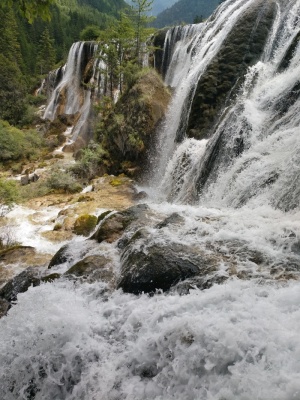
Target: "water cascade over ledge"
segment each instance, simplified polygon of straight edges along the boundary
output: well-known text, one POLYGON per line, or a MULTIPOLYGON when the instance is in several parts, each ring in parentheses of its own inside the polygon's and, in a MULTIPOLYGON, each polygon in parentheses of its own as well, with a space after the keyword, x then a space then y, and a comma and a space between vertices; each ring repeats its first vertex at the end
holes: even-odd
POLYGON ((46 86, 46 90, 48 95, 48 102, 43 117, 52 121, 59 115, 74 116, 74 126, 71 133, 72 142, 75 142, 79 137, 86 144, 91 137, 89 130, 89 120, 92 102, 100 99, 106 92, 106 81, 104 73, 106 66, 99 56, 98 51, 98 44, 91 42, 76 42, 72 46, 69 52, 67 63, 63 67, 51 72, 43 86, 46 86))
POLYGON ((227 0, 221 4, 212 17, 198 26, 174 28, 167 33, 163 60, 165 81, 174 88, 173 99, 157 144, 157 153, 148 190, 150 197, 147 205, 141 204, 123 212, 105 215, 92 239, 63 248, 50 270, 61 275, 57 281, 42 284, 18 295, 18 301, 0 321, 0 398, 35 400, 290 400, 300 399, 300 283, 300 184, 299 180, 300 152, 300 0, 227 0), (79 279, 73 267, 85 267, 88 259, 102 263, 97 272, 102 279, 79 279), (151 277, 164 268, 163 284, 173 278, 170 285, 157 287, 144 271, 146 266, 151 277))

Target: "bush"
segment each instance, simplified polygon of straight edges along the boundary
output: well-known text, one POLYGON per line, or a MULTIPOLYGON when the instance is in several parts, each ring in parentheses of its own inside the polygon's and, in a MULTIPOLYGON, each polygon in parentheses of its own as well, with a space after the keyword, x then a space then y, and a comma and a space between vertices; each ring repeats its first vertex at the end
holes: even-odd
POLYGON ((32 159, 38 155, 40 150, 44 147, 44 142, 41 136, 34 130, 22 131, 19 129, 12 126, 6 121, 0 120, 0 162, 5 162, 9 161, 18 160, 24 158, 32 159))
POLYGON ((89 25, 80 32, 80 40, 85 41, 93 41, 98 39, 101 34, 101 31, 99 27, 94 25, 89 25))
POLYGON ((89 180, 95 178, 101 171, 101 167, 103 167, 103 162, 105 165, 105 157, 107 156, 107 152, 98 144, 90 143, 89 147, 81 150, 80 157, 76 164, 70 168, 70 172, 76 176, 76 177, 89 180))
POLYGON ((46 184, 49 188, 49 189, 63 193, 77 193, 81 191, 82 187, 71 174, 71 173, 57 169, 55 169, 51 174, 48 179, 47 178, 46 184))
POLYGON ((17 182, 10 180, 8 180, 0 179, 0 217, 2 217, 12 208, 13 204, 19 200, 19 195, 18 186, 17 182))

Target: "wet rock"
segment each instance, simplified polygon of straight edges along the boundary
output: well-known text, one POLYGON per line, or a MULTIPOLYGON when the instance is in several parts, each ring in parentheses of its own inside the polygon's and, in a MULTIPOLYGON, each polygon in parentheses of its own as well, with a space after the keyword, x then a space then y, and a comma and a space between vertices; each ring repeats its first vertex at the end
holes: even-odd
POLYGON ((97 240, 99 243, 103 241, 107 241, 108 243, 112 243, 121 237, 125 230, 127 228, 135 221, 142 218, 145 213, 149 210, 148 206, 144 204, 140 204, 129 208, 124 211, 117 213, 107 217, 103 222, 95 233, 91 238, 97 240))
POLYGON ((160 229, 166 227, 171 224, 172 225, 179 225, 184 223, 184 218, 177 213, 172 213, 171 215, 164 220, 158 224, 156 226, 157 229, 160 229))
POLYGON ((29 176, 27 175, 23 175, 22 177, 21 175, 20 184, 23 186, 28 185, 29 183, 29 176))
POLYGON ((83 278, 87 280, 88 282, 103 281, 107 283, 113 283, 115 280, 115 275, 112 268, 109 264, 112 261, 101 255, 93 255, 85 258, 77 263, 68 270, 64 275, 68 277, 83 278))
POLYGON ((0 289, 0 297, 10 303, 17 300, 17 295, 20 293, 26 292, 30 286, 38 286, 40 283, 40 278, 36 277, 37 271, 31 268, 28 268, 12 279, 5 285, 0 289))
POLYGON ((98 216, 97 223, 98 224, 106 218, 104 217, 107 217, 112 211, 110 210, 108 211, 106 211, 102 213, 98 216))
POLYGON ((133 199, 134 201, 138 201, 146 199, 148 196, 146 192, 145 191, 141 191, 133 195, 133 199))
POLYGON ((70 253, 69 244, 62 246, 53 257, 50 262, 48 266, 48 270, 49 269, 57 265, 59 265, 67 261, 68 261, 70 253))
POLYGON ((215 284, 221 284, 225 282, 229 277, 225 275, 211 274, 210 269, 206 270, 207 274, 203 274, 202 276, 197 276, 178 283, 178 284, 171 288, 171 291, 179 293, 181 295, 185 295, 189 294, 191 290, 198 289, 203 290, 211 288, 215 284))
POLYGON ((186 245, 172 243, 167 246, 156 243, 147 247, 140 246, 140 249, 135 249, 134 246, 128 246, 123 253, 121 260, 122 260, 121 277, 117 286, 127 292, 137 294, 144 292, 149 293, 160 289, 166 291, 179 282, 191 277, 204 274, 205 275, 210 271, 214 270, 215 266, 210 259, 186 245))
POLYGON ((48 283, 48 282, 52 282, 57 279, 59 279, 61 275, 57 273, 53 273, 51 274, 50 274, 41 278, 41 282, 48 283))
POLYGON ((32 174, 28 174, 21 176, 20 183, 23 186, 27 185, 31 183, 36 182, 39 178, 39 176, 35 173, 30 173, 32 174))
POLYGON ((3 299, 0 298, 0 318, 1 318, 6 315, 11 306, 11 305, 7 300, 3 299))

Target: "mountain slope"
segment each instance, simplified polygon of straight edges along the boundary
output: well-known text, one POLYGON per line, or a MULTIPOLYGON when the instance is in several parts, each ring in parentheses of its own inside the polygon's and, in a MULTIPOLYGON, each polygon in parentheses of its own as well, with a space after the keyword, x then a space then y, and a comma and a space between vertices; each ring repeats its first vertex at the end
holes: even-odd
MULTIPOLYGON (((162 12, 164 10, 172 6, 178 0, 154 0, 152 6, 151 15, 153 15, 155 16, 162 12)), ((132 5, 132 1, 130 0, 126 0, 128 4, 132 5)))
POLYGON ((172 6, 159 14, 153 24, 156 28, 161 28, 165 26, 176 25, 183 23, 193 23, 195 17, 200 16, 206 18, 211 15, 214 10, 219 4, 221 0, 180 0, 172 6))

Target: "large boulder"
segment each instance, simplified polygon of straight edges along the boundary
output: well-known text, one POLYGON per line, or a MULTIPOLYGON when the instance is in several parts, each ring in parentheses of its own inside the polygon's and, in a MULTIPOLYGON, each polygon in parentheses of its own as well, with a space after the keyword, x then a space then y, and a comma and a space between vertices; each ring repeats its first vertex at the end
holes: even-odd
POLYGON ((125 292, 137 294, 144 292, 149 293, 160 289, 164 291, 168 290, 178 282, 199 274, 203 265, 203 261, 201 257, 190 253, 190 248, 178 244, 174 244, 167 246, 162 246, 157 244, 147 247, 147 251, 141 250, 128 249, 123 253, 122 261, 121 278, 118 285, 125 292))
POLYGON ((159 231, 173 224, 173 228, 183 223, 183 218, 175 212, 150 230, 143 228, 136 231, 123 247, 123 252, 121 256, 121 275, 117 286, 127 292, 136 294, 143 293, 150 293, 158 290, 167 291, 177 283, 196 276, 206 276, 216 270, 219 262, 216 258, 206 253, 194 244, 189 245, 187 244, 162 240, 164 233, 159 231))
POLYGON ((106 240, 109 244, 119 239, 127 228, 135 221, 139 221, 139 224, 142 224, 146 217, 146 213, 151 210, 149 208, 146 204, 140 204, 131 207, 123 211, 110 215, 105 219, 104 219, 95 233, 91 238, 97 240, 99 243, 106 240))

